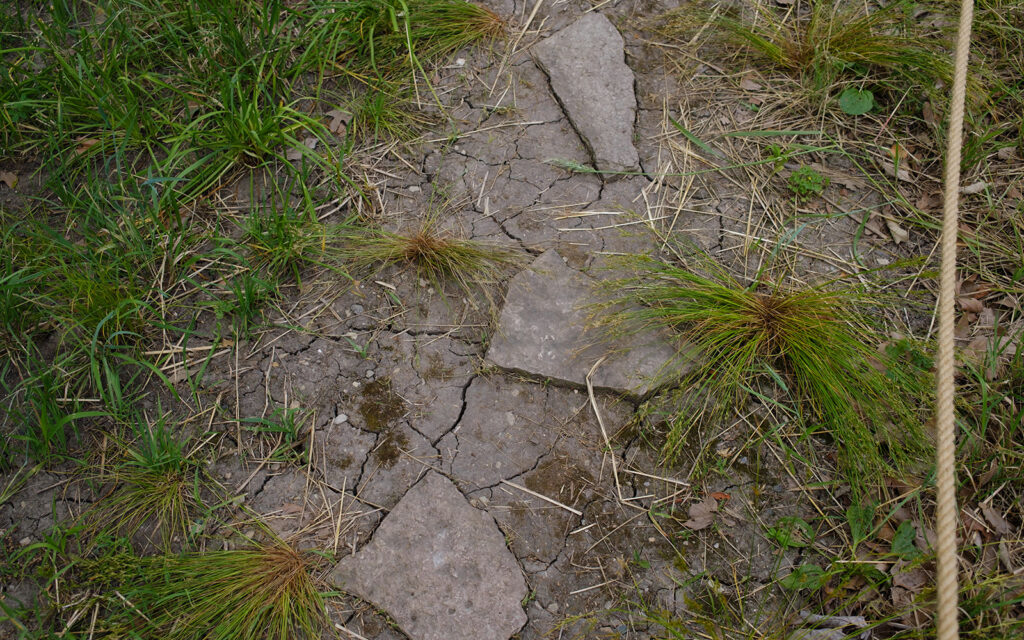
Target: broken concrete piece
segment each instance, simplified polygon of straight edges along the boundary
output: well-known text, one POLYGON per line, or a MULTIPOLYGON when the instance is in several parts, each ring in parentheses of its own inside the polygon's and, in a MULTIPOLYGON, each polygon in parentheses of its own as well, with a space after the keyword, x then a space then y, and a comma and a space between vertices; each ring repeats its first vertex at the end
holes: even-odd
POLYGON ((548 76, 553 90, 573 125, 591 151, 598 170, 606 171, 632 171, 639 169, 639 156, 632 142, 636 108, 633 73, 625 63, 623 39, 614 26, 601 13, 591 12, 532 48, 539 64, 548 76))
POLYGON ((499 322, 498 330, 485 357, 498 367, 582 386, 593 364, 602 356, 608 356, 592 378, 593 386, 628 395, 643 396, 653 390, 665 365, 679 357, 672 345, 657 335, 638 335, 621 340, 611 349, 598 343, 599 335, 584 335, 587 316, 585 306, 594 300, 592 292, 594 280, 567 266, 556 250, 549 250, 536 259, 532 265, 512 279, 499 322))
POLYGON ((527 593, 525 580, 515 559, 506 547, 504 537, 490 517, 472 506, 450 481, 437 473, 430 472, 410 490, 381 524, 368 545, 354 555, 344 558, 331 573, 331 580, 339 588, 371 602, 388 612, 412 640, 450 640, 507 639, 527 622, 521 603, 527 593))

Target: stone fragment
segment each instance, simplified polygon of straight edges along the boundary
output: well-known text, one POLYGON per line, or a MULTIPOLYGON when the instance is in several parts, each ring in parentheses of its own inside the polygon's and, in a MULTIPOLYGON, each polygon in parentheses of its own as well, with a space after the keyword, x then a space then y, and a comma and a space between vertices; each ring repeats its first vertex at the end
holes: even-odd
POLYGON ((636 102, 634 91, 634 75, 625 62, 623 38, 608 19, 598 12, 591 12, 535 46, 533 50, 538 63, 548 76, 553 90, 573 125, 592 153, 598 169, 604 171, 632 171, 639 169, 639 157, 633 142, 636 102))
POLYGON ((582 386, 593 364, 602 356, 608 356, 592 378, 594 386, 626 395, 644 396, 653 389, 666 364, 678 360, 676 350, 661 335, 638 335, 619 340, 614 350, 601 344, 598 335, 585 333, 587 318, 586 305, 593 301, 593 279, 567 266, 556 250, 549 250, 536 259, 532 265, 512 279, 496 332, 486 356, 489 361, 502 368, 582 386))
POLYGON ((451 482, 437 473, 430 472, 411 489, 383 521, 370 542, 356 554, 342 559, 331 574, 331 579, 338 588, 367 600, 387 611, 412 640, 452 640, 507 639, 527 622, 521 604, 528 592, 525 580, 515 559, 505 546, 504 537, 489 516, 471 506, 451 482))

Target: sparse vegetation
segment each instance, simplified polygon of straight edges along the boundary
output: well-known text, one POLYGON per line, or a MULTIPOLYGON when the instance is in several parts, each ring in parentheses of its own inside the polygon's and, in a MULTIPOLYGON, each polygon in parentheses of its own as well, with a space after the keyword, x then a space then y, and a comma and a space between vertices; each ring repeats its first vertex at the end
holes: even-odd
MULTIPOLYGON (((0 555, 0 637, 312 638, 371 609, 359 604, 339 619, 320 576, 327 563, 364 543, 410 470, 492 463, 485 451, 457 453, 487 383, 527 404, 534 379, 493 376, 480 362, 494 331, 477 303, 498 301, 502 280, 533 254, 554 246, 572 267, 609 260, 627 272, 604 282, 603 322, 613 337, 667 333, 680 349, 652 396, 610 407, 601 388, 592 403, 610 432, 601 443, 575 427, 592 418, 582 395, 545 380, 542 415, 496 414, 505 453, 531 417, 531 446, 554 443, 521 484, 583 513, 580 527, 556 506, 508 508, 473 495, 474 504, 494 512, 511 550, 538 531, 568 532, 553 559, 575 556, 576 579, 546 583, 563 565, 533 575, 525 603, 578 637, 785 638, 857 635, 920 640, 932 636, 930 420, 932 249, 938 227, 953 3, 921 0, 858 4, 819 0, 690 3, 631 32, 629 9, 614 10, 638 84, 635 142, 644 167, 614 181, 576 160, 537 161, 526 145, 553 123, 525 57, 466 54, 462 48, 513 34, 520 49, 562 22, 523 13, 512 26, 486 8, 460 0, 150 0, 57 1, 0 7, 0 555), (462 317, 408 305, 409 294, 460 306, 462 317), (623 208, 632 216, 622 225, 598 217, 623 208), (694 237, 707 252, 675 250, 694 237), (591 610, 622 595, 613 612, 591 610)), ((958 449, 962 638, 1019 638, 1024 632, 1020 504, 1024 490, 1024 175, 1024 0, 977 0, 963 169, 958 293, 958 449)))

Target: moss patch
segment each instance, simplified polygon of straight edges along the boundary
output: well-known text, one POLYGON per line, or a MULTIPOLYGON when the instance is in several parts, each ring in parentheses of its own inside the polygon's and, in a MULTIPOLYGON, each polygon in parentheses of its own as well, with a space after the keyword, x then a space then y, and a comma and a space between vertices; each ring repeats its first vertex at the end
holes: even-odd
POLYGON ((362 392, 362 399, 359 409, 359 414, 363 417, 366 428, 374 433, 380 433, 392 427, 396 421, 405 415, 406 409, 405 402, 393 390, 390 378, 383 377, 366 384, 362 392))

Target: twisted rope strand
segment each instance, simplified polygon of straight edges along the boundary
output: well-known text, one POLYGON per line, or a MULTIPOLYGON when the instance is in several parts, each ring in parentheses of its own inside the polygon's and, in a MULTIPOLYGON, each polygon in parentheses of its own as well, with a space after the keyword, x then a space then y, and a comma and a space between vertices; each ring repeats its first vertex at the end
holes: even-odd
POLYGON ((954 305, 956 270, 956 246, 958 227, 958 200, 966 78, 974 0, 962 0, 956 46, 954 74, 950 110, 944 183, 944 210, 941 249, 938 346, 937 355, 936 422, 937 438, 936 465, 937 505, 936 513, 937 595, 937 640, 954 640, 958 639, 957 602, 958 592, 956 542, 957 523, 955 487, 954 360, 954 305))

